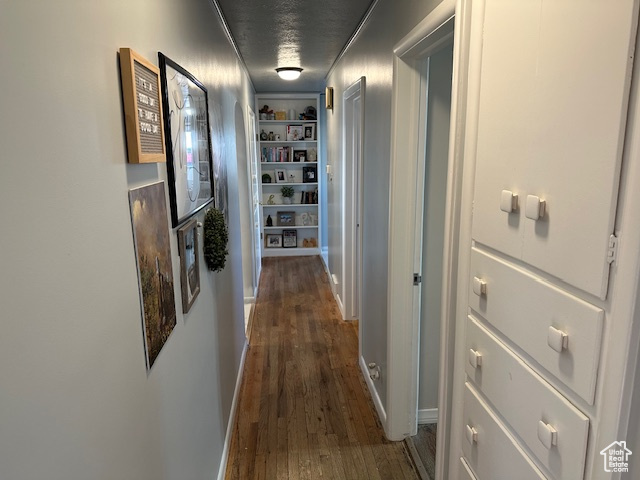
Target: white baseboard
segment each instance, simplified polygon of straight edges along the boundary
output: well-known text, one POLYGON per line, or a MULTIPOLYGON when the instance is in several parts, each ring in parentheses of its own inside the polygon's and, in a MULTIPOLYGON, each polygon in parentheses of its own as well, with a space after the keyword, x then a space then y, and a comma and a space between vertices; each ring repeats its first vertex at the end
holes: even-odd
POLYGON ((236 415, 242 381, 247 350, 248 350, 248 343, 246 340, 242 353, 233 397, 229 419, 227 427, 221 460, 217 480, 224 480, 228 460, 231 438, 236 415))
POLYGON ((373 381, 369 375, 369 370, 366 363, 365 359, 360 355, 359 363, 361 370, 370 393, 381 423, 386 432, 386 427, 387 417, 386 412, 383 406, 373 381))
POLYGON ((424 409, 418 410, 418 424, 432 424, 438 422, 438 408, 433 408, 431 409, 424 409))

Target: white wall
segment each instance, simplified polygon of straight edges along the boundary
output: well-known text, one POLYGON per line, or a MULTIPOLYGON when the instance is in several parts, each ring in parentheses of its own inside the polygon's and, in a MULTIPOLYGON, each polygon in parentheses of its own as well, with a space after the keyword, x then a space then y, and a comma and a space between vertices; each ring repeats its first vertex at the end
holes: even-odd
POLYGON ((2 158, 0 180, 0 217, 3 233, 0 239, 0 300, 2 320, 0 356, 0 477, 10 479, 209 479, 217 475, 244 339, 242 304, 242 268, 239 236, 237 174, 234 149, 234 108, 236 101, 246 106, 254 93, 222 30, 218 19, 208 1, 133 0, 126 2, 89 2, 78 0, 0 2, 0 105, 0 147, 2 158), (188 315, 182 316, 176 236, 171 233, 178 324, 149 373, 145 366, 136 269, 127 193, 130 188, 166 179, 165 165, 127 165, 117 50, 129 46, 157 65, 158 50, 185 67, 209 88, 210 112, 216 112, 224 132, 215 148, 228 164, 231 255, 224 271, 215 275, 201 268, 201 293, 188 315))
POLYGON ((364 208, 363 231, 363 303, 361 323, 362 337, 362 355, 367 363, 374 362, 381 366, 381 379, 376 382, 377 392, 384 407, 386 403, 387 333, 386 303, 387 287, 388 214, 392 83, 393 59, 393 46, 405 35, 440 2, 433 0, 418 2, 410 0, 379 0, 369 20, 355 41, 333 70, 327 80, 327 86, 334 87, 334 110, 328 112, 327 127, 328 149, 328 163, 332 165, 334 173, 332 181, 328 183, 328 212, 329 268, 332 274, 341 275, 343 258, 340 250, 342 211, 343 200, 340 195, 340 171, 342 167, 342 96, 344 91, 362 76, 366 76, 365 129, 363 160, 364 208))
POLYGON ((450 45, 431 56, 430 60, 428 84, 427 142, 426 149, 424 206, 423 215, 423 248, 421 304, 419 386, 418 410, 438 408, 439 357, 440 353, 440 328, 444 237, 450 112, 451 108, 451 91, 453 46, 450 45))

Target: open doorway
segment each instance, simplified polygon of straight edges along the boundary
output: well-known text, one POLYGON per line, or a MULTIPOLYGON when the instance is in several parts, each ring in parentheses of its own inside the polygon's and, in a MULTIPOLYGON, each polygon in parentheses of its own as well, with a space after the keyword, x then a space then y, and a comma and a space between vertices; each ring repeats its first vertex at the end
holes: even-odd
POLYGON ((406 439, 418 469, 425 479, 435 479, 435 467, 439 390, 442 279, 448 163, 453 59, 453 39, 428 56, 423 65, 424 114, 420 125, 421 137, 421 150, 424 154, 424 174, 421 223, 422 227, 421 244, 417 245, 421 258, 419 311, 420 327, 418 385, 417 434, 406 439))

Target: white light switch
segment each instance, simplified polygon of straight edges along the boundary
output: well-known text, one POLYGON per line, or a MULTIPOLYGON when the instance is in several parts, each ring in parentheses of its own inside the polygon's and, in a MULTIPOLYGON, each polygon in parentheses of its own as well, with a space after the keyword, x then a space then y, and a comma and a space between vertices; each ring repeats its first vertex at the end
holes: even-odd
POLYGON ((553 445, 557 445, 557 430, 550 425, 542 421, 539 421, 538 426, 538 437, 540 441, 547 449, 551 449, 553 445))
POLYGON ((478 277, 474 277, 473 280, 473 292, 477 295, 479 296, 486 295, 486 282, 480 278, 478 277))
POLYGON ((467 439, 467 441, 471 444, 477 443, 478 435, 478 433, 476 429, 466 424, 465 429, 465 435, 467 439))
POLYGON ((469 352, 468 360, 471 366, 475 369, 476 369, 482 365, 482 356, 479 352, 472 349, 470 349, 469 352))
POLYGON ((559 353, 568 347, 568 336, 566 333, 551 326, 548 329, 548 345, 554 350, 559 353))
POLYGON ((506 190, 502 190, 501 195, 500 208, 503 212, 510 213, 516 211, 518 206, 518 195, 513 193, 512 191, 506 190))
POLYGON ((544 217, 546 209, 546 201, 537 196, 532 195, 528 195, 526 200, 525 215, 528 219, 537 220, 544 217))

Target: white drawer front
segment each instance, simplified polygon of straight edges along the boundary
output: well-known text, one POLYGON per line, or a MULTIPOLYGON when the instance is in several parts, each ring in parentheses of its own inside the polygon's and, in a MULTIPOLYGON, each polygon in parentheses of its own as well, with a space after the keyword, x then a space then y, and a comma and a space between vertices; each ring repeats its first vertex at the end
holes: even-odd
POLYGON ((466 461, 461 456, 460 460, 461 464, 459 477, 457 477, 461 480, 477 480, 475 476, 472 472, 466 461))
POLYGON ((557 479, 568 480, 582 480, 584 469, 588 435, 589 419, 494 336, 474 319, 469 316, 467 324, 467 334, 466 345, 468 353, 475 352, 466 363, 466 373, 496 410, 509 424, 517 435, 539 460, 557 479), (557 432, 555 445, 551 445, 551 428, 557 432), (479 364, 475 369, 470 362, 479 356, 480 360, 479 364))
POLYGON ((471 265, 471 283, 469 299, 469 306, 481 315, 490 323, 521 348, 545 369, 590 404, 593 404, 600 353, 603 318, 603 310, 579 299, 530 274, 495 257, 473 247, 471 265), (566 334, 566 348, 555 349, 551 346, 549 336, 558 335, 558 331, 566 334), (474 292, 474 282, 478 293, 478 282, 484 282, 485 293, 478 294, 474 292), (556 330, 550 333, 550 327, 556 330))
MULTIPOLYGON (((477 476, 478 480, 540 480, 546 478, 519 446, 514 439, 480 398, 468 381, 465 385, 464 400, 464 425, 465 431, 462 449, 466 460, 477 476), (477 433, 475 441, 470 442, 466 434, 466 428, 474 429, 477 433)), ((460 478, 465 478, 462 473, 460 478)), ((471 474, 470 478, 475 479, 471 474)))

